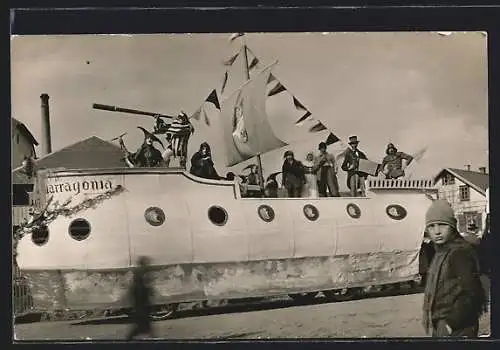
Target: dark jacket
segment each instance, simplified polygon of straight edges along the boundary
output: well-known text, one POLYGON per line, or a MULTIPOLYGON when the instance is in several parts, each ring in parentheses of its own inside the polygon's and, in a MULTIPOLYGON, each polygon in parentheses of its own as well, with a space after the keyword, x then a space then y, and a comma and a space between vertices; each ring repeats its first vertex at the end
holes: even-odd
POLYGON ((407 160, 408 164, 413 160, 413 157, 403 152, 397 152, 394 154, 385 156, 380 166, 382 170, 387 164, 387 170, 386 179, 396 179, 405 175, 403 168, 403 160, 407 160))
POLYGON ((436 251, 428 271, 427 280, 424 294, 423 315, 423 325, 426 330, 433 328, 438 322, 444 320, 450 327, 454 331, 466 328, 477 324, 479 317, 485 309, 487 301, 485 292, 480 279, 479 264, 477 255, 473 247, 459 236, 453 240, 441 246, 435 245, 436 251))
POLYGON ((351 149, 348 149, 345 154, 344 156, 344 160, 341 167, 344 171, 348 172, 348 176, 352 176, 357 172, 359 176, 363 177, 367 177, 368 174, 361 172, 358 171, 359 161, 359 159, 367 159, 366 155, 361 151, 357 150, 359 156, 356 156, 355 152, 351 149), (354 166, 353 170, 350 168, 354 166))
POLYGON ((293 162, 290 164, 287 159, 284 162, 282 168, 282 182, 285 187, 301 187, 306 182, 305 175, 305 171, 303 165, 300 161, 293 159, 293 162))
POLYGON ((139 150, 134 154, 132 155, 133 165, 140 167, 156 167, 162 164, 163 159, 160 151, 153 146, 147 144, 143 144, 139 150))

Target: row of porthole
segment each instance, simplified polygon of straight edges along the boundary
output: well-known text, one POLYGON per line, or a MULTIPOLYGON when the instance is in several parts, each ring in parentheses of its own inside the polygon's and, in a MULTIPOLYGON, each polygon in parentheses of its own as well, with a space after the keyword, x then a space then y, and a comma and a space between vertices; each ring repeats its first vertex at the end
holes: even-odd
MULTIPOLYGON (((211 206, 208 211, 208 218, 214 225, 223 226, 228 222, 228 213, 222 206, 211 206)), ((155 207, 151 207, 145 210, 145 218, 147 222, 153 226, 159 226, 163 224, 165 220, 165 215, 162 209, 155 207)), ((391 218, 395 220, 401 220, 405 218, 407 214, 406 210, 400 205, 393 204, 386 207, 386 214, 391 218)), ((275 215, 274 209, 269 205, 263 204, 258 207, 257 212, 261 219, 266 222, 274 221, 275 215)), ((319 217, 319 210, 314 205, 308 204, 303 207, 303 212, 306 218, 312 221, 316 221, 319 217)), ((350 203, 346 207, 347 214, 353 219, 357 219, 361 217, 361 209, 356 204, 350 203)))
MULTIPOLYGON (((90 224, 86 219, 79 218, 72 221, 69 226, 68 231, 70 237, 78 241, 84 240, 90 235, 91 229, 90 224)), ((40 246, 46 244, 49 238, 49 231, 47 226, 42 226, 32 231, 31 236, 33 243, 40 246)))
MULTIPOLYGON (((90 223, 86 219, 78 218, 71 222, 68 229, 70 236, 77 241, 81 241, 86 239, 90 235, 91 229, 90 223)), ((220 206, 211 206, 208 211, 209 220, 215 225, 220 226, 224 226, 227 222, 228 218, 228 214, 226 210, 220 206)), ((153 226, 161 226, 164 222, 166 217, 162 209, 155 207, 148 207, 145 212, 145 218, 148 223, 153 226)), ((49 232, 47 226, 43 226, 33 231, 31 236, 33 242, 37 245, 44 245, 48 240, 49 232)), ((386 214, 391 218, 395 220, 401 220, 405 218, 407 214, 406 210, 402 206, 393 204, 386 207, 386 214)), ((260 218, 266 222, 272 222, 275 217, 274 209, 270 206, 265 204, 258 207, 257 212, 260 218)), ((303 212, 306 218, 312 221, 316 221, 319 217, 319 211, 314 205, 308 204, 303 207, 303 212)), ((357 219, 361 217, 361 209, 355 204, 351 203, 346 206, 346 211, 350 217, 357 219)))

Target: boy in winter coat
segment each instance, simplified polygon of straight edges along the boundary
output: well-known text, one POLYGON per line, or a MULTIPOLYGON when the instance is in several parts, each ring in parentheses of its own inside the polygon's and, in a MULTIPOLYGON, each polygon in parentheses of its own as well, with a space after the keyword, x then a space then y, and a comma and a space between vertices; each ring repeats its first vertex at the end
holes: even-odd
POLYGON ((485 293, 480 280, 480 269, 477 255, 475 249, 460 236, 457 230, 457 222, 451 207, 445 200, 436 200, 431 205, 426 214, 426 229, 435 247, 435 254, 429 267, 424 295, 423 312, 423 325, 428 334, 434 337, 458 336, 463 337, 477 337, 479 318, 485 310, 487 302, 485 293))

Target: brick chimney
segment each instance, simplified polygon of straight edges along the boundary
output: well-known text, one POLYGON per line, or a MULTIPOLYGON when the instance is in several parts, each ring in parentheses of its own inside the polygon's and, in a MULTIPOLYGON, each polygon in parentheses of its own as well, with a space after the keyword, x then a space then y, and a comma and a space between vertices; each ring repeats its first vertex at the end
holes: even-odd
POLYGON ((52 152, 51 147, 51 135, 50 124, 49 101, 49 94, 44 93, 40 96, 41 102, 42 132, 41 146, 42 156, 46 155, 52 152))
POLYGON ((471 167, 471 166, 472 165, 468 164, 466 165, 465 166, 466 170, 470 171, 471 167))
POLYGON ((486 169, 486 167, 479 167, 479 171, 484 174, 487 174, 486 169))

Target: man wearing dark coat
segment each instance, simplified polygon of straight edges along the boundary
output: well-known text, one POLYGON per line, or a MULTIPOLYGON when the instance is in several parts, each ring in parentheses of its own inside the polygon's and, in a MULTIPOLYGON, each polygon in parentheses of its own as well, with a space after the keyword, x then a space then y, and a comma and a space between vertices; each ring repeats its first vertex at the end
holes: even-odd
POLYGON ((358 170, 359 168, 359 159, 367 159, 366 155, 361 151, 357 148, 359 143, 356 136, 349 136, 349 144, 351 148, 347 150, 344 156, 344 160, 341 169, 347 172, 347 186, 350 190, 351 196, 355 198, 358 194, 358 189, 361 189, 364 195, 365 188, 364 181, 367 177, 369 175, 365 173, 358 170))
POLYGON ((284 155, 285 159, 282 168, 282 185, 286 188, 288 192, 288 196, 292 198, 296 198, 301 196, 302 189, 306 181, 305 175, 305 171, 302 163, 294 158, 294 155, 292 151, 286 151, 284 155))

